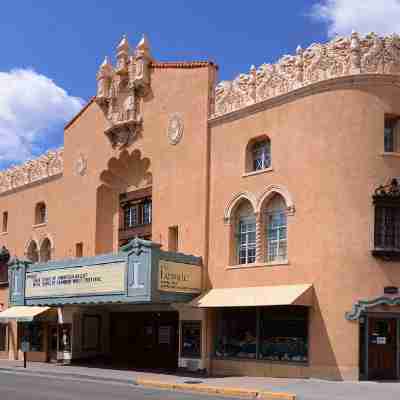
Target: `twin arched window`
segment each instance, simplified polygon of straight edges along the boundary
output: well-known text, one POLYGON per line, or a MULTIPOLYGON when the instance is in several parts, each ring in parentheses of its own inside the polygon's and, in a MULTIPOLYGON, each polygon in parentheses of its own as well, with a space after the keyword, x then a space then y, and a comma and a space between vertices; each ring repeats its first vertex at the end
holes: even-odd
POLYGON ((28 259, 29 260, 34 263, 41 262, 47 262, 51 260, 51 243, 49 239, 45 238, 42 242, 39 249, 37 244, 35 240, 31 240, 28 246, 26 255, 28 259))
POLYGON ((246 264, 253 263, 257 261, 274 263, 275 262, 287 262, 287 207, 284 198, 279 194, 275 194, 266 203, 262 209, 258 219, 249 200, 244 200, 239 204, 234 212, 235 237, 236 241, 233 258, 233 264, 246 264), (261 237, 261 242, 257 247, 257 236, 261 237))

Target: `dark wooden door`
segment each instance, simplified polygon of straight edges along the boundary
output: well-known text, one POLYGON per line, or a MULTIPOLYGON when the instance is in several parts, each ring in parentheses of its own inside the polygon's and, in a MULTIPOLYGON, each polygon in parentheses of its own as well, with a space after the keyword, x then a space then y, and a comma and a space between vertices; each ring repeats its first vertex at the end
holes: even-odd
POLYGON ((368 379, 397 379, 397 374, 396 362, 397 358, 397 322, 395 319, 373 318, 369 318, 368 341, 368 379))
POLYGON ((116 362, 123 363, 138 368, 151 368, 176 369, 178 365, 178 321, 179 317, 177 312, 139 312, 125 313, 111 313, 111 349, 112 357, 116 362))

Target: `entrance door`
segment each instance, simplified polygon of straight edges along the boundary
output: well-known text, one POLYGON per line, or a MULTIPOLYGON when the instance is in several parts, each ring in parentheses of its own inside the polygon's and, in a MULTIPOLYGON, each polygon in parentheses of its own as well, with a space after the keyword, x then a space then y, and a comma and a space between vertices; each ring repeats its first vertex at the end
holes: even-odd
POLYGON ((178 322, 179 316, 177 312, 135 312, 127 313, 123 312, 119 313, 111 313, 111 351, 114 361, 120 363, 124 363, 130 366, 138 368, 157 368, 173 370, 178 367, 178 322))
POLYGON ((56 325, 50 325, 49 328, 49 361, 52 362, 57 362, 58 342, 58 326, 56 325))
POLYGON ((368 333, 368 379, 397 379, 397 373, 396 362, 397 356, 397 346, 396 342, 397 338, 397 332, 396 321, 395 319, 373 318, 369 318, 368 325, 369 326, 368 333))

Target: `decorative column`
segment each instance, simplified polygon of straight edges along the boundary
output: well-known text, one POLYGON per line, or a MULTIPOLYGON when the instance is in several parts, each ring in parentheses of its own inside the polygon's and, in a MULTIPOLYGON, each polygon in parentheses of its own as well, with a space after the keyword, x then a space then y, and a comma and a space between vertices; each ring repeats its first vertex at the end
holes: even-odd
POLYGON ((256 216, 256 263, 262 263, 264 262, 263 239, 264 235, 263 234, 264 225, 263 220, 263 213, 260 211, 255 214, 256 216))

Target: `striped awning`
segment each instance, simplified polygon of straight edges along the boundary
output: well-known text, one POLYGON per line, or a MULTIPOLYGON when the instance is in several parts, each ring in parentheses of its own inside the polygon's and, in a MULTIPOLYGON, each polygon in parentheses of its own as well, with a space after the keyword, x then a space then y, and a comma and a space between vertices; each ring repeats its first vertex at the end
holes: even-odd
POLYGON ((4 311, 0 312, 0 323, 6 323, 10 321, 25 322, 33 322, 34 318, 40 316, 46 312, 50 309, 50 307, 28 306, 16 306, 8 308, 4 311))

